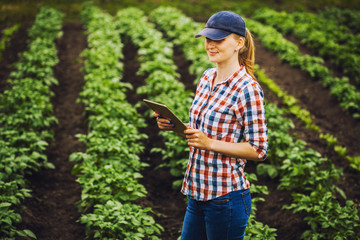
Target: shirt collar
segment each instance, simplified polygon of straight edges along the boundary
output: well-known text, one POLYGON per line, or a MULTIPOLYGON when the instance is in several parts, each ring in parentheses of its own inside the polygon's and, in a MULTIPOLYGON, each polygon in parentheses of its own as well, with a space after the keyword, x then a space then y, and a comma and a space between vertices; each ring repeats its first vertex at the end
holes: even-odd
MULTIPOLYGON (((239 80, 243 78, 243 77, 247 72, 246 73, 246 69, 244 66, 240 66, 240 68, 233 74, 218 84, 225 84, 229 87, 232 88, 239 80)), ((217 73, 216 68, 212 68, 206 75, 206 76, 205 80, 211 83, 211 82, 216 75, 217 73)))

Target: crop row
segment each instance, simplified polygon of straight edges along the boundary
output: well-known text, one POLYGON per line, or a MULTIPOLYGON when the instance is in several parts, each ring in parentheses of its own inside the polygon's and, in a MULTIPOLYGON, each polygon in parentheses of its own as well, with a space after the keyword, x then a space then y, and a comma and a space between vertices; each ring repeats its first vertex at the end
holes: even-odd
MULTIPOLYGON (((140 9, 134 8, 127 8, 118 12, 116 17, 119 30, 138 48, 140 67, 137 73, 139 75, 146 76, 145 85, 141 86, 136 90, 137 94, 146 95, 148 99, 160 102, 165 103, 172 109, 176 110, 177 115, 183 120, 186 120, 188 111, 187 107, 191 102, 191 93, 185 90, 184 85, 178 81, 179 75, 176 71, 177 69, 173 61, 173 45, 163 40, 161 33, 155 29, 153 24, 148 22, 148 20, 140 9)), ((170 168, 170 173, 179 179, 173 182, 173 187, 179 189, 181 185, 181 176, 183 176, 183 170, 187 163, 188 152, 188 148, 183 139, 179 136, 171 132, 161 131, 160 134, 163 138, 166 149, 154 148, 150 151, 162 152, 164 163, 160 166, 166 166, 170 168)), ((151 112, 149 109, 149 117, 151 112)))
POLYGON ((346 147, 341 146, 337 144, 337 140, 338 141, 336 137, 332 135, 327 133, 323 133, 323 130, 317 125, 313 123, 312 119, 313 117, 308 110, 302 108, 297 104, 299 100, 292 96, 287 94, 284 90, 279 87, 273 80, 266 76, 265 71, 260 69, 259 66, 256 66, 256 73, 260 81, 270 89, 275 95, 281 99, 283 103, 287 106, 286 110, 295 116, 305 124, 307 128, 311 129, 318 133, 320 138, 324 139, 326 141, 329 148, 333 148, 335 152, 337 152, 340 157, 344 157, 350 162, 350 166, 354 169, 360 172, 360 156, 356 156, 354 157, 347 155, 346 147))
POLYGON ((285 35, 296 33, 297 36, 301 37, 301 41, 306 45, 310 46, 313 48, 321 46, 322 48, 317 50, 321 55, 326 57, 329 53, 327 51, 331 44, 332 48, 340 47, 340 50, 332 50, 356 54, 359 54, 360 47, 359 36, 353 33, 347 26, 339 24, 335 19, 324 18, 321 15, 308 12, 297 12, 287 13, 283 11, 281 12, 277 12, 273 10, 265 8, 266 9, 259 9, 254 13, 253 17, 258 20, 263 22, 267 22, 270 16, 273 20, 271 24, 274 27, 281 30, 281 32, 285 35), (294 29, 292 28, 297 27, 301 24, 302 28, 300 29, 294 29), (326 48, 322 45, 325 41, 328 46, 326 48), (317 41, 314 41, 316 37, 317 41))
POLYGON ((270 148, 268 160, 271 164, 259 164, 257 170, 258 174, 264 173, 274 178, 279 175, 280 179, 279 189, 287 190, 292 192, 293 202, 290 206, 284 206, 285 209, 292 209, 294 212, 305 211, 306 215, 305 220, 311 228, 303 233, 303 238, 308 239, 355 239, 356 235, 359 230, 358 213, 356 206, 351 200, 346 201, 345 207, 340 205, 341 200, 336 199, 335 194, 338 193, 346 200, 346 197, 342 190, 335 186, 334 182, 339 180, 342 173, 342 169, 336 169, 331 161, 312 149, 307 147, 305 142, 301 140, 295 140, 295 137, 289 134, 288 131, 293 125, 292 121, 283 117, 284 112, 274 105, 268 104, 266 109, 269 130, 270 148))
POLYGON ((313 79, 321 81, 322 85, 330 89, 330 94, 336 96, 340 106, 347 110, 356 118, 360 118, 360 92, 357 91, 356 87, 349 83, 349 79, 346 77, 339 78, 333 76, 332 72, 327 67, 323 65, 323 59, 321 58, 308 55, 302 55, 297 45, 287 40, 276 30, 272 27, 261 23, 252 19, 247 19, 247 23, 249 27, 265 47, 273 51, 277 52, 278 56, 283 60, 289 62, 291 66, 295 66, 300 68, 310 74, 313 79))
POLYGON ((146 188, 137 181, 142 177, 139 171, 146 165, 140 161, 139 155, 144 149, 142 142, 147 136, 139 132, 139 128, 145 126, 144 121, 132 105, 126 101, 126 91, 131 88, 131 84, 121 82, 123 69, 123 65, 120 61, 123 57, 122 51, 123 45, 118 31, 115 27, 114 20, 112 16, 89 4, 85 4, 81 12, 81 18, 85 25, 88 41, 88 48, 82 52, 81 56, 84 57, 85 84, 78 100, 85 105, 85 112, 89 126, 87 134, 77 134, 78 139, 86 144, 86 151, 70 154, 70 160, 79 162, 73 167, 73 174, 78 175, 78 181, 83 189, 79 206, 82 215, 79 221, 85 225, 88 239, 154 239, 159 239, 156 235, 160 234, 162 227, 154 222, 154 218, 148 214, 152 212, 151 207, 143 208, 133 201, 147 195, 146 188))
POLYGON ((358 50, 359 46, 359 37, 352 33, 348 28, 327 19, 323 19, 314 14, 297 12, 292 13, 280 12, 267 8, 257 10, 252 17, 254 19, 265 23, 280 30, 284 34, 293 34, 301 39, 301 42, 316 52, 321 56, 329 59, 332 64, 343 70, 345 74, 354 79, 360 84, 360 58, 358 50))
POLYGON ((355 33, 358 34, 360 33, 360 11, 351 9, 342 9, 334 7, 325 7, 319 14, 322 18, 326 19, 330 19, 337 22, 341 25, 345 25, 355 33))
MULTIPOLYGON (((146 85, 142 86, 137 89, 137 94, 146 94, 149 99, 167 104, 168 107, 175 110, 177 115, 186 122, 188 115, 188 107, 192 101, 191 97, 192 93, 185 91, 184 85, 178 79, 180 75, 176 72, 177 68, 173 61, 173 45, 163 40, 160 32, 155 29, 153 24, 149 23, 141 10, 136 8, 128 8, 117 12, 117 19, 118 27, 122 33, 126 34, 138 48, 139 60, 141 64, 137 74, 146 76, 145 81, 146 85)), ((184 173, 182 170, 186 165, 188 157, 188 147, 184 140, 179 136, 171 132, 161 131, 160 133, 164 138, 166 149, 154 149, 151 151, 159 151, 163 154, 163 158, 170 161, 166 165, 171 168, 172 175, 180 178, 184 173), (176 170, 181 168, 181 172, 176 170)), ((176 188, 181 187, 181 178, 172 185, 176 188)))
MULTIPOLYGON (((336 77, 331 76, 331 71, 321 64, 316 62, 321 59, 307 55, 302 56, 296 44, 294 44, 284 39, 282 35, 270 26, 264 25, 251 19, 247 19, 247 23, 256 35, 259 40, 268 48, 277 52, 280 58, 290 62, 291 65, 299 66, 302 69, 310 73, 311 76, 322 79, 324 85, 328 81, 331 93, 337 96, 339 101, 342 101, 341 105, 354 113, 353 116, 358 118, 360 109, 360 94, 355 87, 348 83, 348 79, 344 78, 340 79, 336 77)), ((360 157, 346 156, 346 148, 335 144, 338 142, 335 137, 328 134, 323 134, 320 128, 312 123, 311 116, 307 110, 300 108, 296 103, 299 101, 293 97, 288 95, 278 86, 273 81, 268 78, 264 77, 264 82, 277 96, 281 98, 288 107, 289 111, 305 123, 309 128, 314 130, 319 133, 321 138, 325 139, 330 147, 334 147, 335 151, 342 157, 346 157, 349 161, 354 169, 360 169, 358 164, 360 157)), ((263 71, 258 71, 259 74, 263 74, 263 71)))
MULTIPOLYGON (((164 41, 161 33, 155 29, 153 24, 149 23, 143 12, 137 8, 128 8, 118 11, 116 18, 116 22, 121 33, 135 45, 138 49, 137 53, 139 54, 140 67, 137 73, 139 75, 146 76, 145 85, 139 87, 136 91, 137 94, 146 95, 148 99, 164 103, 176 111, 177 115, 183 120, 187 119, 188 107, 191 102, 191 93, 185 90, 184 85, 178 81, 179 75, 176 71, 177 69, 173 61, 173 46, 171 43, 164 41)), ((181 186, 181 178, 183 175, 183 170, 187 163, 188 152, 188 148, 183 139, 179 136, 171 132, 160 131, 160 134, 163 138, 166 149, 157 148, 150 151, 161 152, 165 162, 160 166, 168 166, 172 175, 180 179, 172 183, 173 187, 177 189, 181 186)), ((152 112, 149 110, 149 117, 152 112)))
MULTIPOLYGON (((277 146, 270 149, 276 149, 277 152, 270 151, 269 159, 271 160, 271 165, 262 164, 258 165, 258 173, 265 172, 270 175, 276 173, 280 174, 280 183, 279 188, 291 191, 295 202, 289 206, 285 206, 285 209, 293 209, 294 212, 302 211, 306 211, 308 215, 303 219, 311 226, 311 230, 304 231, 303 238, 308 239, 338 239, 347 238, 351 239, 356 238, 356 234, 360 226, 358 222, 358 211, 355 204, 350 200, 346 202, 345 206, 341 206, 335 195, 337 191, 345 200, 346 197, 342 190, 334 185, 334 181, 338 181, 342 174, 340 169, 336 169, 329 159, 323 157, 318 153, 310 148, 306 148, 306 143, 300 140, 288 141, 293 136, 289 136, 280 137, 282 133, 286 133, 292 124, 288 125, 285 122, 272 126, 272 121, 281 121, 281 112, 271 111, 267 115, 275 113, 272 117, 266 116, 269 121, 269 127, 275 134, 273 138, 270 131, 269 134, 269 139, 277 139, 271 143, 277 146), (281 126, 285 128, 278 132, 272 130, 281 126)), ((303 119, 314 128, 320 131, 318 127, 307 121, 311 118, 307 111, 295 105, 296 99, 291 96, 289 96, 278 87, 274 89, 274 84, 271 90, 280 90, 277 92, 288 105, 290 111, 300 118, 302 114, 306 115, 308 120, 303 119)), ((272 80, 266 76, 264 71, 258 70, 257 75, 262 83, 275 84, 272 80)), ((327 139, 329 145, 333 138, 333 144, 335 144, 333 137, 327 135, 322 138, 327 139)), ((335 150, 340 153, 347 150, 339 146, 335 146, 335 150)), ((352 167, 358 168, 353 160, 352 167)))
MULTIPOLYGON (((340 177, 341 170, 336 170, 330 160, 320 157, 320 154, 311 149, 306 148, 306 143, 300 140, 294 141, 292 136, 287 133, 292 125, 291 121, 283 117, 282 111, 273 104, 267 104, 266 108, 269 127, 269 138, 274 140, 270 141, 269 160, 273 165, 259 164, 259 172, 264 171, 274 177, 279 175, 281 178, 279 187, 294 192, 294 203, 287 208, 296 210, 293 211, 305 210, 309 213, 305 219, 312 227, 311 231, 305 232, 303 236, 310 238, 318 236, 335 239, 336 237, 345 236, 354 237, 359 226, 356 222, 358 218, 357 211, 352 201, 347 201, 346 205, 342 208, 334 196, 335 191, 342 193, 341 189, 336 188, 332 181, 340 177), (314 202, 309 201, 314 205, 307 205, 302 203, 301 200, 306 199, 308 192, 314 202), (330 219, 336 223, 327 225, 326 219, 330 219), (339 211, 343 213, 338 217, 339 211)), ((151 14, 151 19, 161 26, 171 37, 181 36, 185 40, 185 35, 192 38, 199 29, 193 32, 188 31, 192 28, 191 20, 187 19, 186 24, 184 24, 186 18, 177 10, 167 8, 163 8, 151 14), (181 27, 177 24, 177 20, 181 20, 181 27)))
MULTIPOLYGON (((271 164, 259 164, 257 169, 259 174, 264 173, 272 177, 280 176, 280 180, 279 189, 285 189, 293 192, 294 203, 283 208, 288 209, 293 209, 294 212, 302 211, 306 211, 308 215, 303 219, 310 225, 311 229, 304 232, 302 237, 306 239, 342 239, 343 237, 351 239, 356 238, 356 234, 360 226, 358 222, 358 211, 355 204, 350 200, 346 202, 345 206, 341 206, 340 201, 336 199, 335 194, 337 191, 345 200, 346 197, 342 190, 334 185, 334 181, 338 181, 342 174, 342 169, 336 169, 329 159, 323 157, 318 153, 312 149, 306 147, 306 142, 299 140, 289 140, 296 138, 286 133, 293 125, 289 119, 289 124, 286 124, 286 119, 282 117, 284 110, 269 111, 270 106, 267 107, 267 116, 269 127, 269 138, 276 140, 271 142, 269 158, 271 164)), ((311 123, 311 115, 305 110, 296 105, 297 100, 280 89, 271 79, 267 77, 264 71, 257 69, 257 75, 262 83, 266 83, 266 85, 280 97, 281 97, 288 107, 285 112, 289 111, 304 121, 309 126, 315 130, 320 131, 319 127, 311 123)), ((337 141, 332 136, 320 134, 329 142, 334 145, 337 141)), ((335 150, 341 155, 347 150, 342 147, 335 145, 335 150)), ((352 167, 357 168, 355 158, 353 158, 352 167)))
POLYGON ((17 236, 37 237, 29 230, 19 230, 14 226, 21 221, 20 210, 22 209, 21 202, 24 198, 32 196, 26 186, 25 175, 38 171, 43 167, 54 168, 53 164, 47 161, 47 157, 45 153, 49 141, 53 141, 53 132, 48 128, 58 120, 53 116, 53 109, 50 98, 54 95, 49 86, 58 83, 53 74, 53 68, 58 62, 56 46, 54 41, 62 35, 62 22, 63 14, 51 8, 42 7, 36 17, 34 24, 28 32, 29 38, 28 49, 21 56, 8 80, 11 88, 5 90, 0 97, 0 212, 0 238, 13 239, 17 236))

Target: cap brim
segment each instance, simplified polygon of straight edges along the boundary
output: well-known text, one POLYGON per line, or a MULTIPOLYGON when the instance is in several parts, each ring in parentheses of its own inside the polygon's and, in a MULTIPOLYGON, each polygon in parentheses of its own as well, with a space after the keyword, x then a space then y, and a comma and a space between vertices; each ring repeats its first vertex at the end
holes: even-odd
POLYGON ((197 38, 201 36, 203 36, 213 40, 221 40, 225 38, 231 34, 231 32, 225 31, 220 29, 210 28, 205 28, 194 36, 197 38))

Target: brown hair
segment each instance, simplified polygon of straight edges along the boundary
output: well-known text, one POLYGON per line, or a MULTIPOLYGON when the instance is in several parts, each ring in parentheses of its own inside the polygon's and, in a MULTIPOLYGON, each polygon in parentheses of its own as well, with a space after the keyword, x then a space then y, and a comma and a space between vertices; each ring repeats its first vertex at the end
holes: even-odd
POLYGON ((255 80, 256 80, 254 73, 255 55, 255 48, 252 35, 250 31, 246 28, 246 38, 242 37, 245 41, 244 42, 244 47, 239 50, 238 55, 239 64, 245 67, 248 74, 255 80))

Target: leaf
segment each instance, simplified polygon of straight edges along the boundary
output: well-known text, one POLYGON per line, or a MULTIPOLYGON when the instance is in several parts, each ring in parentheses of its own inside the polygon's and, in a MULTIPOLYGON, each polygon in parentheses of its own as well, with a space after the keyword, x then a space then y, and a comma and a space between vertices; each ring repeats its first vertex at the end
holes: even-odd
POLYGON ((268 168, 267 172, 270 178, 274 179, 275 178, 278 176, 278 172, 276 166, 270 165, 272 166, 268 168))
POLYGON ((258 164, 256 168, 257 172, 257 174, 262 175, 267 175, 271 178, 273 179, 277 177, 278 175, 277 167, 275 165, 260 163, 262 164, 258 164))
POLYGON ((2 202, 4 203, 0 203, 0 208, 4 208, 9 207, 13 204, 6 202, 2 202))
POLYGON ((341 189, 339 187, 335 186, 335 190, 345 199, 347 199, 345 192, 341 189))
POLYGON ((54 164, 50 162, 46 162, 44 165, 45 168, 50 169, 55 169, 56 168, 54 164))
POLYGON ((26 230, 28 229, 24 230, 23 230, 27 236, 31 237, 32 238, 37 239, 36 235, 30 230, 26 230))

